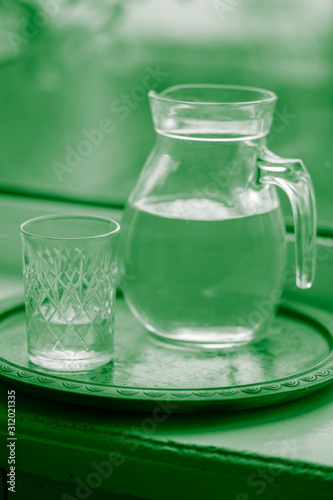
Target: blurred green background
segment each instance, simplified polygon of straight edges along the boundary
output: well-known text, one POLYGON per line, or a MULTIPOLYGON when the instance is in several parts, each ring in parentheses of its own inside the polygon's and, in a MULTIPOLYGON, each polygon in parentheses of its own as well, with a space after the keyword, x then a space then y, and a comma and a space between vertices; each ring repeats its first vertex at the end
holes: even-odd
MULTIPOLYGON (((329 0, 166 0, 40 0, 0 1, 0 161, 1 189, 3 193, 30 194, 89 202, 102 205, 123 206, 155 140, 146 94, 149 88, 160 90, 177 83, 231 83, 263 87, 275 91, 279 97, 272 130, 268 143, 271 150, 284 157, 302 157, 312 176, 317 196, 319 223, 324 226, 332 220, 333 122, 332 66, 333 38, 333 2, 329 0)), ((286 216, 290 215, 290 209, 282 194, 286 216)))

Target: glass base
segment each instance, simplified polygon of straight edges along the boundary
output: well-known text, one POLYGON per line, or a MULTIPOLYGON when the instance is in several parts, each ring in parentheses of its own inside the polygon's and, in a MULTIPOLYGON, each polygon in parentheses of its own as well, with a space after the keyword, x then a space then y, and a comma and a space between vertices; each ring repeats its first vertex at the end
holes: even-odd
POLYGON ((50 357, 41 353, 29 353, 29 358, 32 363, 36 365, 50 370, 61 371, 66 371, 70 372, 92 370, 110 362, 113 358, 113 354, 107 353, 100 354, 99 356, 92 357, 92 356, 83 358, 78 356, 80 355, 64 357, 60 358, 50 357))

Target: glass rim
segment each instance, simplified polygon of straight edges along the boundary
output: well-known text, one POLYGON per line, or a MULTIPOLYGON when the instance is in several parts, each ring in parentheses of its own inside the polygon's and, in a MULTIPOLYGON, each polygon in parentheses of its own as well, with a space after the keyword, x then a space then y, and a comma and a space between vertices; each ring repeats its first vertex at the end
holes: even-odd
POLYGON ((148 93, 148 97, 171 103, 188 104, 193 106, 197 105, 232 106, 241 106, 258 104, 275 102, 277 99, 277 95, 272 91, 265 89, 256 87, 228 84, 179 84, 167 88, 158 93, 152 89, 148 93), (263 98, 259 99, 248 100, 230 101, 194 101, 190 101, 169 97, 166 95, 171 91, 177 90, 180 89, 199 89, 236 90, 245 91, 262 94, 263 98))
POLYGON ((57 240, 71 241, 78 240, 87 240, 102 239, 108 237, 113 236, 119 233, 120 229, 120 224, 113 219, 101 216, 81 215, 48 215, 44 216, 39 216, 28 220, 24 222, 20 225, 20 229, 21 235, 31 237, 38 239, 57 240), (68 220, 71 219, 83 219, 93 221, 112 223, 116 226, 112 231, 108 231, 100 234, 88 236, 73 237, 57 236, 46 236, 27 230, 27 228, 30 224, 35 223, 41 222, 49 220, 68 220))

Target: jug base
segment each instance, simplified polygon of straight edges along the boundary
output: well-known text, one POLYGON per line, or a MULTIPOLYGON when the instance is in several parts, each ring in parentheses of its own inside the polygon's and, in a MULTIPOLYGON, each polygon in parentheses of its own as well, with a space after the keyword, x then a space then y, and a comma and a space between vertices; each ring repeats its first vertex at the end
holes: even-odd
POLYGON ((250 330, 234 333, 226 331, 222 333, 215 332, 213 333, 207 329, 206 333, 200 328, 200 335, 197 329, 184 331, 180 331, 175 335, 158 332, 150 328, 149 330, 151 337, 160 342, 166 343, 173 347, 195 349, 216 350, 231 349, 243 346, 254 340, 255 331, 250 330))

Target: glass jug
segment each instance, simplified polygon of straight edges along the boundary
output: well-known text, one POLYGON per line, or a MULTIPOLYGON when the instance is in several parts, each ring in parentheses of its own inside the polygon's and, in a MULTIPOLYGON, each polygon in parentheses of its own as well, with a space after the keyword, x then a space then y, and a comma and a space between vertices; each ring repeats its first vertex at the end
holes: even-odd
POLYGON ((289 198, 293 211, 296 239, 296 281, 299 288, 309 288, 313 282, 314 270, 316 222, 314 193, 311 179, 301 160, 279 158, 266 148, 266 137, 270 130, 276 99, 274 92, 254 88, 218 85, 177 85, 158 94, 152 90, 149 95, 157 137, 156 144, 129 199, 124 216, 121 249, 122 290, 130 309, 149 331, 172 343, 210 348, 219 348, 240 345, 259 337, 272 317, 281 297, 286 257, 285 227, 275 187, 280 186, 289 198))

